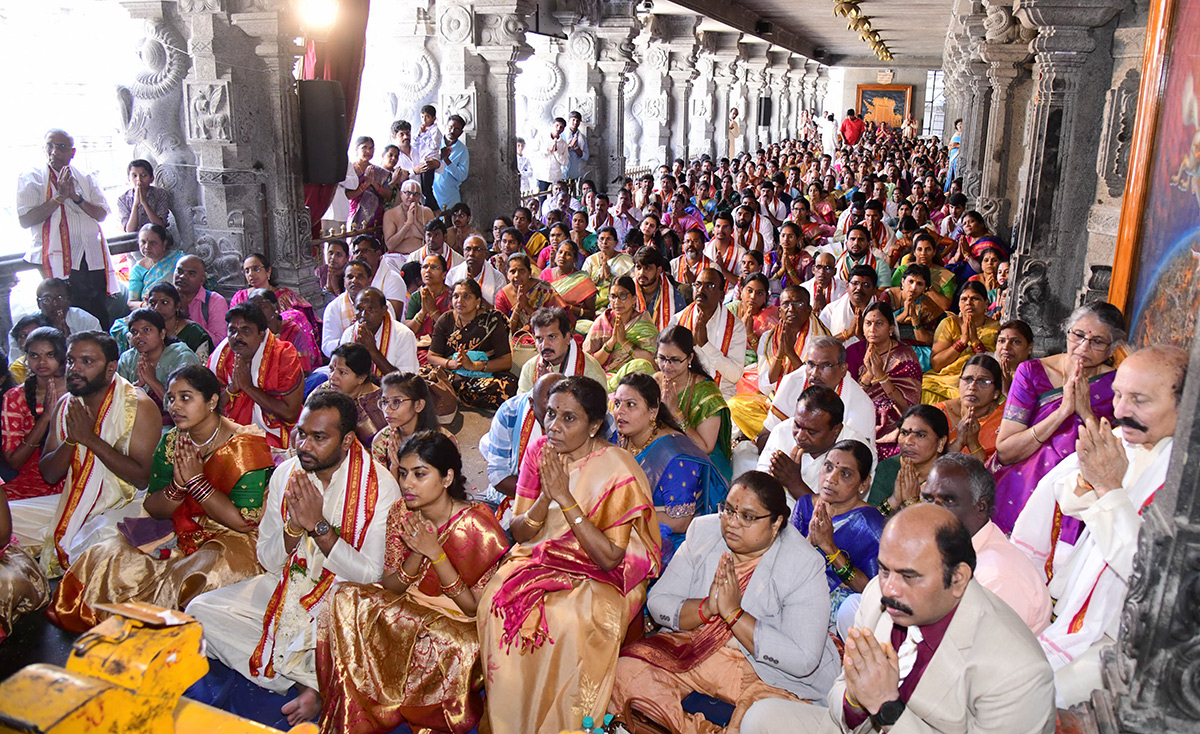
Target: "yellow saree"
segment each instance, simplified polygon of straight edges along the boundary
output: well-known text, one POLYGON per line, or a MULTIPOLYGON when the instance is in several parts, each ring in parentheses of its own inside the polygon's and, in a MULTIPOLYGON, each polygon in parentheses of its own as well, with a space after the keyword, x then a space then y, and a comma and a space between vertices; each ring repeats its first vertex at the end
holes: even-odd
MULTIPOLYGON (((49 596, 48 582, 44 573, 35 560, 14 539, 10 539, 8 545, 0 549, 0 643, 4 640, 12 630, 12 626, 20 616, 45 606, 49 596)), ((3 493, 0 491, 0 502, 4 501, 3 493)))
MULTIPOLYGON (((960 374, 966 363, 975 353, 969 348, 961 352, 956 360, 939 371, 925 373, 922 382, 921 403, 934 404, 959 397, 958 386, 960 374)), ((935 343, 943 341, 956 342, 962 335, 959 319, 949 314, 938 326, 935 332, 935 343)), ((1000 324, 995 319, 985 318, 983 325, 978 328, 978 336, 986 352, 994 352, 1000 324)))
MULTIPOLYGON (((417 732, 433 731, 466 734, 482 719, 483 702, 479 692, 483 684, 475 617, 468 617, 443 593, 436 573, 427 558, 418 572, 419 579, 400 595, 376 585, 340 583, 318 619, 317 672, 322 697, 321 730, 327 734, 389 732, 406 722, 417 732)), ((485 504, 475 504, 451 518, 438 534, 448 560, 477 595, 481 593, 509 546, 503 530, 485 504)), ((402 499, 393 505, 388 520, 385 572, 398 570, 410 553, 400 537, 400 518, 409 513, 402 499)))
MULTIPOLYGON (((561 509, 553 504, 542 528, 532 540, 515 546, 484 592, 478 617, 480 646, 486 677, 490 725, 494 734, 557 734, 563 730, 577 729, 585 716, 603 718, 614 682, 619 649, 630 621, 645 603, 647 582, 660 571, 661 543, 648 481, 632 454, 609 444, 569 466, 569 488, 590 521, 626 553, 623 561, 614 571, 603 572, 579 545, 561 509)), ((519 486, 513 513, 525 513, 541 491, 536 487, 519 486)), ((540 455, 544 437, 529 447, 525 465, 540 455)))

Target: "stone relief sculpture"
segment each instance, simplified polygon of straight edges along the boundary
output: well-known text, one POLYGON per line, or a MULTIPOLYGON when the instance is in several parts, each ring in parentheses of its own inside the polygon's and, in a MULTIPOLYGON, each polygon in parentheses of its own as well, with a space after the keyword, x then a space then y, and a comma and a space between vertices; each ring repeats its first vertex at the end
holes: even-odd
POLYGON ((407 119, 415 128, 420 126, 419 109, 431 100, 440 80, 440 73, 437 61, 422 44, 415 49, 401 50, 390 67, 393 71, 392 91, 387 94, 392 119, 407 119))
POLYGON ((190 139, 219 142, 232 142, 232 123, 227 83, 188 84, 188 135, 190 139))

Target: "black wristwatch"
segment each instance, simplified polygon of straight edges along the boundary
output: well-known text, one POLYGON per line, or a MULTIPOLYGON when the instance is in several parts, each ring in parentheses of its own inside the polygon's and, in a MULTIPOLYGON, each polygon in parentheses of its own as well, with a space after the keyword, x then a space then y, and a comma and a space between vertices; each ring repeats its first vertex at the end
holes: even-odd
POLYGON ((882 704, 878 712, 870 716, 872 723, 876 726, 881 728, 895 724, 901 717, 905 711, 907 705, 902 701, 897 699, 882 704))
POLYGON ((329 533, 332 528, 326 520, 319 521, 311 532, 311 535, 315 538, 323 537, 329 533))
POLYGON ((72 199, 72 200, 77 206, 81 205, 84 201, 84 197, 81 195, 79 195, 78 198, 72 199))

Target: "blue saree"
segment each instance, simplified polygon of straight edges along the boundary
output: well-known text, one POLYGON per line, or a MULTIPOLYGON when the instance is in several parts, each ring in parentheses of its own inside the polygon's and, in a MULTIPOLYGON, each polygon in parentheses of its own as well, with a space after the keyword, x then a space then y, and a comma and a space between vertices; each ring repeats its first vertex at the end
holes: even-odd
MULTIPOLYGON (((868 506, 855 509, 832 518, 834 544, 848 555, 855 568, 867 574, 869 579, 875 577, 878 571, 877 559, 880 539, 886 519, 876 508, 868 506)), ((791 522, 806 538, 813 513, 814 495, 808 494, 797 499, 791 522)), ((843 582, 827 563, 826 572, 830 593, 834 592, 843 582)))
MULTIPOLYGON (((729 491, 726 481, 711 461, 692 440, 682 434, 674 433, 656 439, 635 457, 645 473, 653 490, 654 507, 663 507, 669 517, 681 517, 714 513, 729 491)), ((667 525, 659 523, 663 545, 663 568, 667 565, 674 552, 685 540, 685 533, 674 533, 667 525)))

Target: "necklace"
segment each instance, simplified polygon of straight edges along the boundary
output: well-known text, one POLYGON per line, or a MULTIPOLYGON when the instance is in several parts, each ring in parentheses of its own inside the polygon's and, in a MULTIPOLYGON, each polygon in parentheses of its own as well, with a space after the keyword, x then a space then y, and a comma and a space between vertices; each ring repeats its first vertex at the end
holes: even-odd
POLYGON ((622 437, 621 442, 623 447, 635 456, 639 454, 647 448, 654 441, 657 436, 659 431, 659 427, 656 423, 647 441, 640 446, 637 446, 629 439, 622 437))
POLYGON ((220 418, 218 416, 218 425, 209 439, 202 443, 197 445, 197 449, 201 450, 211 444, 217 436, 222 426, 220 418))

